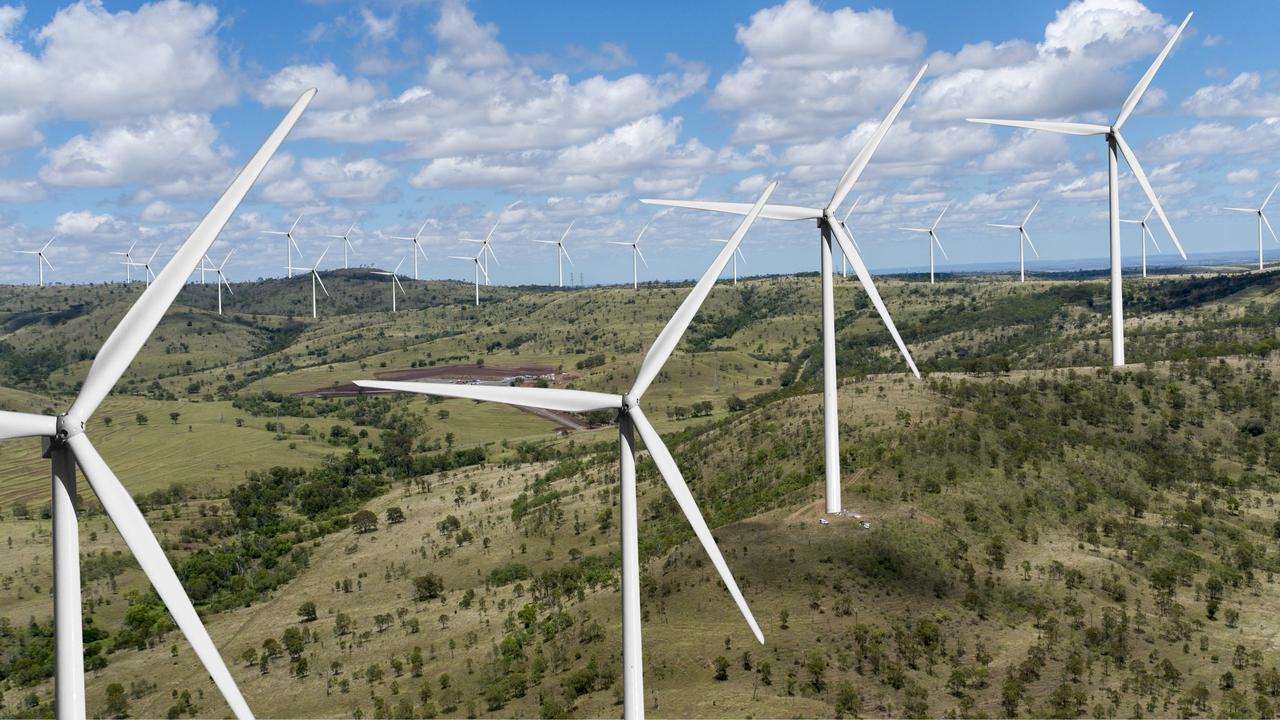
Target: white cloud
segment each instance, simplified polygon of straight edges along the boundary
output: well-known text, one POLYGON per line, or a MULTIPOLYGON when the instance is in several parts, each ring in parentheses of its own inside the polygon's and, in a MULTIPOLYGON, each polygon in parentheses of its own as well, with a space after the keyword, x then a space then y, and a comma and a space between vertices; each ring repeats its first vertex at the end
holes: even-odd
POLYGON ((1257 182, 1260 176, 1259 170, 1252 168, 1242 168, 1242 169, 1231 171, 1227 173, 1226 178, 1227 182, 1234 185, 1243 184, 1252 184, 1257 182))
POLYGON ((1184 101, 1183 108, 1193 116, 1206 117, 1267 117, 1280 115, 1280 94, 1260 92, 1261 84, 1261 77, 1258 73, 1247 72, 1239 74, 1227 85, 1211 85, 1200 88, 1190 97, 1184 101))
POLYGON ((379 87, 365 78, 349 78, 338 72, 334 64, 330 62, 321 64, 288 66, 280 70, 267 79, 254 94, 258 100, 268 106, 288 107, 294 103, 302 92, 313 87, 319 90, 311 106, 312 109, 344 108, 369 102, 375 99, 379 93, 379 87))
POLYGON ((80 236, 91 235, 105 229, 110 229, 118 226, 123 222, 109 214, 95 214, 89 211, 82 210, 62 213, 55 219, 54 232, 60 236, 80 236))
POLYGON ((1149 143, 1146 154, 1156 158, 1183 158, 1201 156, 1232 155, 1247 155, 1265 158, 1265 154, 1280 151, 1280 117, 1269 117, 1244 127, 1238 127, 1219 122, 1200 123, 1159 137, 1149 143))
POLYGON ((0 201, 4 202, 19 203, 31 202, 44 199, 47 195, 46 189, 35 180, 25 180, 3 179, 0 183, 0 201))
POLYGON ((372 158, 344 162, 334 157, 303 159, 302 164, 303 176, 320 187, 322 193, 329 198, 341 200, 361 200, 365 201, 385 199, 384 194, 389 183, 396 178, 397 173, 395 169, 372 158))

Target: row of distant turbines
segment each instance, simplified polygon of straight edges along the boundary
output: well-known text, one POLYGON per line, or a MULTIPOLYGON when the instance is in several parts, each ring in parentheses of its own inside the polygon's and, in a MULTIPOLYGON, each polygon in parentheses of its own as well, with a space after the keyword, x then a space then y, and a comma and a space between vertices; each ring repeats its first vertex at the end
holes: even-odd
MULTIPOLYGON (((359 387, 497 402, 567 412, 615 411, 618 425, 623 679, 623 716, 635 720, 644 716, 635 437, 638 432, 652 460, 757 640, 765 639, 672 455, 642 409, 642 397, 658 377, 717 280, 737 256, 742 239, 757 219, 814 221, 819 229, 826 511, 842 512, 836 388, 833 246, 838 244, 914 376, 920 374, 884 303, 842 217, 837 214, 924 73, 923 67, 836 183, 829 203, 819 208, 769 203, 777 183, 771 183, 753 203, 646 199, 650 203, 743 215, 743 220, 647 350, 628 393, 621 395, 570 389, 357 380, 359 387)), ((91 417, 129 367, 187 281, 208 259, 209 248, 315 95, 311 89, 301 97, 165 267, 157 273, 96 354, 73 403, 65 413, 56 416, 0 411, 0 439, 42 437, 44 456, 51 461, 57 711, 60 717, 85 717, 82 628, 75 470, 77 465, 237 718, 251 718, 251 711, 146 520, 124 486, 96 450, 86 432, 91 417)), ((1135 157, 1118 133, 1185 26, 1185 21, 1130 95, 1113 126, 1014 121, 985 121, 1076 134, 1105 134, 1109 145, 1113 339, 1116 365, 1123 365, 1123 327, 1121 322, 1117 156, 1123 154, 1176 247, 1181 248, 1135 157)), ((474 259, 477 286, 492 252, 483 247, 474 259)), ((1030 243, 1026 228, 1031 213, 1018 224, 1020 242, 1030 243)), ((927 229, 931 249, 937 242, 937 221, 927 229)), ((1139 222, 1146 239, 1149 215, 1139 222)), ((558 255, 564 253, 563 238, 556 242, 558 255)))

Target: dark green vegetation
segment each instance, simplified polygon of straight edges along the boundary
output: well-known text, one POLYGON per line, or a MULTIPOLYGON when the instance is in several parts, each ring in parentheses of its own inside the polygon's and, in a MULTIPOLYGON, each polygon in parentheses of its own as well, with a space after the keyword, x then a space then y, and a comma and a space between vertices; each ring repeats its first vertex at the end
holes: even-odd
MULTIPOLYGON (((1126 287, 1130 367, 1108 368, 1106 284, 1093 279, 1015 284, 1004 278, 953 278, 937 285, 888 279, 880 286, 926 378, 912 380, 854 285, 838 283, 845 503, 872 523, 868 531, 843 518, 818 526, 822 470, 815 277, 769 278, 717 289, 649 395, 651 408, 767 636, 756 646, 650 463, 639 462, 648 710, 656 716, 832 716, 1273 717, 1280 699, 1274 579, 1280 568, 1280 439, 1277 274, 1240 273, 1132 281, 1126 287)), ((141 462, 130 483, 255 710, 262 716, 612 716, 620 713, 615 436, 610 426, 557 437, 550 422, 511 409, 401 397, 320 399, 293 395, 387 370, 552 367, 564 372, 540 382, 616 392, 630 383, 638 359, 685 292, 677 287, 559 291, 495 288, 479 310, 463 284, 413 285, 402 315, 353 312, 385 301, 384 284, 347 274, 326 319, 310 321, 305 284, 275 281, 238 287, 234 315, 210 314, 211 287, 188 290, 95 422, 115 418, 113 463, 146 444, 174 449, 178 472, 153 478, 141 462), (203 483, 195 449, 208 426, 242 439, 221 450, 240 457, 250 441, 275 450, 237 458, 238 475, 224 484, 203 483)), ((82 488, 90 711, 103 716, 215 716, 227 710, 87 491, 82 488)), ((17 477, 2 512, 10 550, 0 562, 0 713, 47 715, 51 660, 46 480, 29 444, 0 448, 0 466, 17 477)), ((104 337, 139 288, 93 287, 0 290, 0 407, 27 410, 63 407, 87 365, 80 348, 104 337)))

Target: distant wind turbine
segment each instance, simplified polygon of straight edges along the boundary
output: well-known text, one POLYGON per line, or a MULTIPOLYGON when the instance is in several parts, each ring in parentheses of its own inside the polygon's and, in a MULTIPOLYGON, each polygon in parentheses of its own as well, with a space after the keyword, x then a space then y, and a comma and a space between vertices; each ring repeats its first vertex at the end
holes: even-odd
POLYGON ((126 268, 126 282, 131 283, 131 278, 132 258, 131 253, 139 241, 135 240, 126 251, 113 251, 111 254, 123 257, 122 263, 126 268))
POLYGON ((340 235, 326 235, 327 238, 335 239, 339 239, 343 242, 344 269, 348 269, 349 265, 348 250, 354 250, 349 238, 355 227, 354 221, 350 226, 347 231, 340 235))
POLYGON ((573 220, 568 226, 558 241, 542 240, 534 240, 539 243, 557 245, 557 260, 558 268, 559 286, 563 288, 563 260, 568 259, 571 266, 575 266, 564 245, 564 241, 576 220, 573 220))
POLYGON ((1258 261, 1258 266, 1259 270, 1264 269, 1263 242, 1262 228, 1264 224, 1276 242, 1280 242, 1265 215, 1264 210, 1271 198, 1275 193, 1277 188, 1280 188, 1280 183, 1278 183, 1263 201, 1259 208, 1253 209, 1234 207, 1228 207, 1227 210, 1256 214, 1258 221, 1257 225, 1258 261))
POLYGON ((637 259, 645 264, 646 268, 649 267, 639 247, 639 242, 647 230, 654 220, 665 212, 665 211, 656 214, 645 224, 632 242, 608 241, 611 244, 628 247, 632 249, 633 273, 633 290, 638 288, 638 270, 637 259))
POLYGON ((628 720, 641 720, 644 715, 643 669, 640 598, 640 571, 634 431, 638 431, 653 461, 747 623, 756 639, 763 644, 764 637, 669 449, 641 409, 640 400, 661 371, 744 236, 765 205, 777 184, 772 182, 749 210, 735 233, 679 307, 649 349, 629 391, 625 395, 554 388, 471 385, 426 382, 354 381, 358 387, 486 401, 565 412, 615 411, 619 429, 619 507, 621 543, 621 594, 623 623, 623 716, 628 720))
MULTIPOLYGON (((787 205, 767 205, 760 214, 764 218, 794 221, 815 221, 820 232, 821 299, 822 307, 824 444, 826 512, 835 513, 842 511, 835 344, 836 346, 832 244, 835 240, 852 265, 864 289, 913 373, 919 378, 919 372, 892 320, 869 273, 843 223, 836 219, 836 212, 854 186, 927 69, 925 63, 839 180, 831 199, 824 208, 810 208, 787 205)), ((750 211, 751 204, 730 202, 642 199, 644 203, 739 214, 750 211)))
POLYGON ((201 263, 207 262, 211 269, 216 275, 218 279, 218 314, 223 315, 222 289, 225 284, 228 293, 235 295, 223 271, 223 269, 234 251, 233 247, 227 254, 221 264, 215 264, 206 254, 201 263))
POLYGON ((265 234, 282 236, 286 237, 287 262, 286 269, 288 274, 287 277, 292 278, 294 267, 292 263, 292 259, 293 251, 297 249, 300 259, 302 255, 300 247, 296 243, 293 233, 302 218, 301 213, 287 231, 263 231, 265 234))
POLYGON ((482 263, 482 259, 485 255, 485 248, 482 246, 476 256, 448 256, 452 259, 461 260, 471 262, 474 266, 475 304, 478 307, 480 303, 479 282, 481 273, 483 273, 487 281, 488 273, 484 268, 482 263))
POLYGON ((970 118, 971 122, 1045 131, 1078 136, 1104 136, 1107 143, 1109 200, 1111 276, 1111 307, 1113 366, 1120 367, 1125 365, 1122 278, 1122 254, 1119 229, 1120 221, 1118 175, 1118 153, 1123 155, 1135 178, 1140 185, 1184 260, 1186 255, 1174 231, 1135 154, 1122 136, 1120 130, 1137 106, 1158 70, 1169 54, 1194 14, 1190 12, 1123 103, 1115 120, 1111 126, 1076 122, 1007 120, 970 118))
POLYGON ((15 251, 21 254, 27 254, 37 256, 38 280, 39 286, 43 288, 43 272, 46 265, 52 271, 54 268, 45 255, 45 252, 57 237, 53 236, 38 250, 27 251, 25 250, 15 251))
POLYGON ((317 305, 317 283, 326 296, 331 297, 322 281, 318 272, 318 267, 327 253, 331 246, 326 246, 310 270, 312 290, 312 301, 313 319, 318 318, 317 305))
POLYGON ((943 209, 931 227, 926 228, 906 227, 900 228, 901 230, 922 233, 927 233, 929 236, 928 248, 929 246, 929 269, 930 283, 933 284, 935 280, 934 275, 935 263, 934 246, 936 245, 938 250, 942 252, 943 256, 949 261, 949 257, 940 242, 936 229, 942 218, 949 208, 950 202, 943 209))
POLYGON ((1157 251, 1161 250, 1155 239, 1154 234, 1150 229, 1147 222, 1154 211, 1152 207, 1141 220, 1131 220, 1121 219, 1120 222, 1128 224, 1136 224, 1140 226, 1141 234, 1142 277, 1147 278, 1147 240, 1149 238, 1157 251))
POLYGON ((162 245, 158 245, 149 258, 145 262, 139 263, 130 263, 134 266, 140 267, 145 270, 145 278, 148 288, 156 276, 152 269, 151 264, 162 247, 162 245))
POLYGON ((407 295, 398 278, 398 271, 405 261, 403 256, 392 272, 380 271, 371 271, 372 275, 387 276, 391 278, 391 288, 392 310, 393 313, 397 312, 396 295, 397 288, 403 294, 407 295))
POLYGON ((488 233, 483 240, 468 239, 464 239, 465 242, 478 244, 482 245, 480 254, 483 264, 485 283, 487 287, 490 283, 488 261, 491 257, 495 263, 499 263, 492 246, 492 239, 506 212, 522 202, 522 200, 516 200, 505 207, 499 212, 498 217, 488 233))
POLYGON ((420 254, 423 260, 428 260, 427 256, 420 243, 421 236, 430 220, 426 220, 417 232, 412 236, 390 236, 391 239, 398 240, 409 241, 413 244, 410 253, 413 258, 414 280, 419 280, 419 275, 418 258, 420 254))
MULTIPOLYGON (((738 261, 740 257, 745 264, 745 256, 742 254, 740 246, 734 254, 732 261, 732 266, 733 284, 735 287, 738 283, 738 261)), ((727 243, 727 240, 716 239, 712 239, 712 242, 723 243, 727 243)))
MULTIPOLYGON (((1019 225, 1005 224, 996 224, 988 223, 988 226, 1011 229, 1018 229, 1019 235, 1020 282, 1025 282, 1025 247, 1030 246, 1038 259, 1039 257, 1038 253, 1027 232, 1026 227, 1032 215, 1038 207, 1039 201, 1037 200, 1033 207, 1026 215, 1023 222, 1019 225)), ((1145 245, 1144 247, 1144 278, 1145 276, 1145 245)))

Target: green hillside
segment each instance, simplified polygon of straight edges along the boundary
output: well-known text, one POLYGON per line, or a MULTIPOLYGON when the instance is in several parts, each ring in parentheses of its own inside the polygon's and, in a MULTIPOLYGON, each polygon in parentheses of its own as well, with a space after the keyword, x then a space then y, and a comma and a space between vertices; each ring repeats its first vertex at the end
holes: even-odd
MULTIPOLYGON (((1126 281, 1127 368, 1110 369, 1108 285, 1101 277, 1039 278, 1021 285, 1002 275, 880 279, 877 283, 925 377, 913 379, 854 280, 837 282, 844 502, 871 524, 838 517, 823 527, 817 276, 764 277, 717 287, 647 396, 647 410, 674 453, 767 638, 758 646, 647 458, 638 463, 647 711, 653 717, 1193 717, 1272 717, 1280 697, 1274 576, 1280 569, 1280 420, 1276 411, 1280 274, 1210 271, 1126 281)), ((240 284, 219 317, 213 286, 189 286, 92 422, 95 443, 139 501, 259 717, 615 717, 621 715, 616 436, 607 417, 556 417, 457 400, 340 394, 350 380, 391 374, 441 378, 531 376, 554 386, 620 392, 689 286, 578 289, 487 288, 477 309, 467 283, 410 283, 399 314, 386 313, 388 285, 360 270, 324 276, 332 296, 313 321, 306 278, 240 284), (374 531, 351 524, 363 509, 376 515, 374 531)), ((81 482, 89 711, 96 715, 214 717, 230 712, 81 482)), ((38 717, 52 712, 48 479, 37 441, 0 444, 0 522, 11 551, 0 556, 0 714, 38 717)), ((100 345, 142 286, 0 287, 0 409, 47 412, 65 409, 100 345)))

